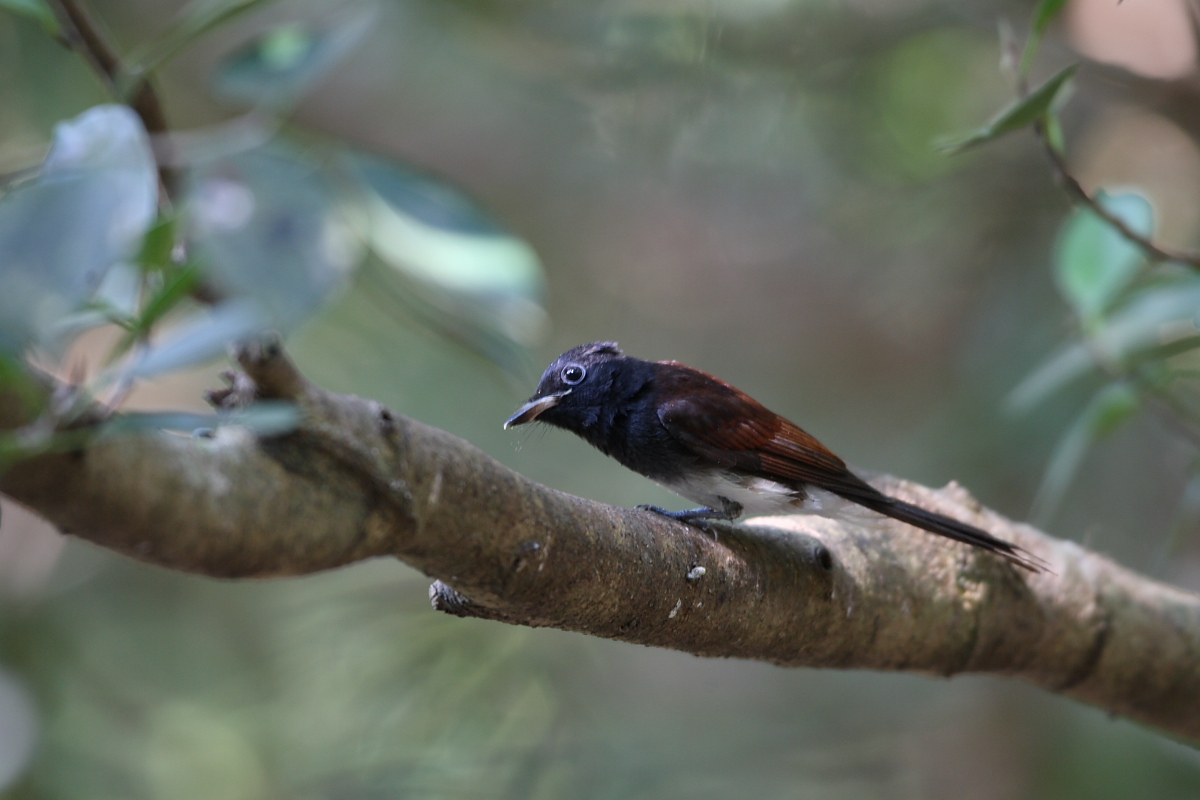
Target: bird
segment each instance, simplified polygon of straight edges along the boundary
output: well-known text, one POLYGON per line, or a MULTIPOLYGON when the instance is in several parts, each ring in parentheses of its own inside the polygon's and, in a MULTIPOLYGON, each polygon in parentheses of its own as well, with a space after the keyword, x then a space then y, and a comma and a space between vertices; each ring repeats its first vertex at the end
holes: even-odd
POLYGON ((639 507, 704 529, 712 519, 732 522, 744 514, 763 516, 803 513, 845 518, 858 506, 944 537, 985 550, 1031 572, 1043 571, 1040 561, 1018 546, 974 526, 883 493, 850 470, 844 461, 795 423, 771 411, 739 389, 707 373, 675 361, 648 361, 625 355, 616 342, 602 341, 581 345, 564 352, 546 368, 532 396, 503 424, 505 429, 537 421, 572 432, 619 463, 702 507, 678 511, 648 505, 639 507))

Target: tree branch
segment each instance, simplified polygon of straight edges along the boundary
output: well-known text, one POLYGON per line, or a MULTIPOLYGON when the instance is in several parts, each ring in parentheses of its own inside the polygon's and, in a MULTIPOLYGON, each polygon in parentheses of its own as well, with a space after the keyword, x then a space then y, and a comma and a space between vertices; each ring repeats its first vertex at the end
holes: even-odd
MULTIPOLYGON (((983 508, 955 484, 938 492, 886 477, 876 482, 885 490, 963 519, 1015 542, 1049 563, 1051 572, 1031 576, 989 555, 878 517, 850 526, 810 517, 780 518, 720 530, 715 538, 658 515, 612 507, 559 493, 517 475, 470 445, 361 398, 329 393, 307 382, 275 346, 259 346, 239 354, 244 376, 212 397, 226 407, 256 396, 294 400, 304 412, 301 428, 285 436, 262 440, 239 428, 222 428, 210 439, 160 433, 95 440, 76 453, 33 456, 0 476, 0 491, 36 510, 66 532, 154 564, 223 578, 299 575, 379 556, 394 556, 440 580, 430 590, 435 607, 454 614, 570 630, 702 655, 760 659, 783 665, 905 671, 944 676, 967 672, 1012 676, 1185 737, 1200 738, 1200 598, 1137 575, 1070 542, 1057 541, 983 508)), ((31 422, 19 398, 0 393, 0 429, 13 429, 31 422)))

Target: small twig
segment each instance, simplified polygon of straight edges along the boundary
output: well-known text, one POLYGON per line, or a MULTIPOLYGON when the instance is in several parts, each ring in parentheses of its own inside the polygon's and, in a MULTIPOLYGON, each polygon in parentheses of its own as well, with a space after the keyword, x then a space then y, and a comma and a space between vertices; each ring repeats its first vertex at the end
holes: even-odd
POLYGON ((1075 201, 1084 205, 1122 235, 1127 240, 1137 245, 1153 260, 1179 263, 1200 271, 1200 254, 1170 249, 1154 243, 1151 239, 1134 231, 1121 219, 1110 211, 1085 189, 1081 183, 1072 173, 1062 153, 1056 148, 1047 135, 1044 124, 1040 122, 1034 125, 1034 131, 1049 159, 1058 179, 1068 193, 1075 201))
MULTIPOLYGON (((169 128, 160 98, 153 84, 146 75, 134 75, 125 69, 116 51, 76 0, 47 0, 59 25, 64 43, 81 55, 105 84, 109 91, 129 104, 141 119, 148 133, 156 143, 156 148, 169 148, 169 128)), ((175 161, 169 151, 157 158, 162 200, 168 204, 177 195, 178 175, 169 165, 175 161)))

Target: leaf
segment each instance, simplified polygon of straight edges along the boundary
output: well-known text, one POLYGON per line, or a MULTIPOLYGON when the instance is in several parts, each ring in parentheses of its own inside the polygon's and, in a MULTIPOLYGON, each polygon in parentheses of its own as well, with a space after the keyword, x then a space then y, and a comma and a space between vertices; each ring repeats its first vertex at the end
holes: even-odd
POLYGON ((955 154, 1034 124, 1049 111, 1063 88, 1074 75, 1079 65, 1071 65, 1056 74, 1030 94, 1005 108, 982 127, 971 133, 939 144, 939 150, 955 154))
POLYGON ((275 0, 199 0, 185 5, 179 17, 167 31, 130 56, 129 61, 137 65, 136 74, 148 74, 157 71, 162 65, 203 35, 249 11, 270 3, 275 0))
POLYGON ((1053 512, 1058 508, 1088 449, 1091 445, 1114 432, 1136 412, 1139 406, 1139 399, 1135 391, 1124 383, 1112 383, 1095 395, 1058 443, 1048 465, 1033 505, 1032 518, 1038 522, 1045 523, 1053 512))
POLYGON ((51 333, 60 319, 75 311, 99 286, 111 266, 134 255, 154 217, 157 200, 157 175, 149 140, 136 113, 123 105, 98 106, 56 128, 54 143, 38 178, 19 186, 0 199, 0 275, 5 289, 0 294, 0 351, 17 352, 35 340, 50 346, 51 333))
POLYGON ((351 269, 361 261, 362 248, 323 173, 287 149, 273 148, 250 151, 204 164, 196 169, 188 189, 195 254, 200 258, 210 279, 227 293, 253 303, 266 324, 285 330, 293 328, 317 309, 344 281, 351 269))
POLYGON ((541 263, 531 247, 487 216, 478 206, 457 189, 398 164, 357 153, 348 157, 352 171, 365 187, 370 246, 392 273, 374 275, 393 296, 399 296, 417 317, 445 335, 463 343, 506 368, 523 368, 522 352, 541 337, 547 320, 542 304, 545 289, 541 263))
POLYGON ((146 378, 202 364, 224 353, 230 343, 249 337, 269 327, 259 308, 251 302, 227 301, 196 317, 190 319, 168 332, 163 342, 155 342, 123 371, 124 376, 131 378, 146 378))
MULTIPOLYGON (((1143 250, 1088 207, 1082 206, 1075 210, 1065 223, 1056 248, 1055 277, 1060 290, 1087 327, 1093 326, 1135 278, 1145 258, 1143 250)), ((1147 199, 1135 193, 1098 196, 1099 203, 1136 233, 1148 237, 1153 231, 1153 208, 1147 199)))
POLYGON ((1146 288, 1137 292, 1106 318, 1103 325, 1090 332, 1087 342, 1072 342, 1053 355, 1022 380, 1009 396, 1006 403, 1013 411, 1023 412, 1038 404, 1051 394, 1091 371, 1097 357, 1118 365, 1125 363, 1148 349, 1160 347, 1176 338, 1170 331, 1183 329, 1187 336, 1187 327, 1177 323, 1195 321, 1200 304, 1200 279, 1193 276, 1184 276, 1146 288))
POLYGON ((144 270, 149 271, 165 269, 173 265, 173 257, 176 245, 177 219, 169 214, 160 217, 147 232, 143 240, 142 246, 136 260, 144 270))
POLYGON ((146 304, 131 327, 113 349, 109 356, 110 362, 127 352, 139 339, 148 336, 153 327, 182 301, 186 298, 199 281, 199 275, 195 265, 190 265, 169 275, 161 287, 146 304))
POLYGON ((1022 56, 1019 68, 1019 75, 1026 76, 1031 67, 1045 32, 1049 26, 1060 14, 1067 4, 1068 0, 1040 0, 1034 11, 1031 33, 1022 56))
POLYGON ((53 13, 43 0, 0 0, 0 9, 6 10, 16 15, 33 19, 42 25, 46 32, 53 36, 57 36, 61 33, 58 23, 53 13))
POLYGON ((301 412, 295 404, 284 401, 259 401, 246 408, 209 414, 186 412, 126 412, 115 417, 104 425, 102 434, 108 436, 160 430, 173 430, 192 432, 201 429, 214 429, 225 426, 243 427, 261 436, 276 436, 285 434, 297 428, 301 421, 301 412))
POLYGON ((227 99, 278 108, 291 105, 317 80, 354 47, 371 28, 375 17, 375 6, 371 5, 342 12, 338 18, 322 25, 292 22, 275 28, 260 36, 226 59, 218 68, 214 81, 216 93, 227 99))

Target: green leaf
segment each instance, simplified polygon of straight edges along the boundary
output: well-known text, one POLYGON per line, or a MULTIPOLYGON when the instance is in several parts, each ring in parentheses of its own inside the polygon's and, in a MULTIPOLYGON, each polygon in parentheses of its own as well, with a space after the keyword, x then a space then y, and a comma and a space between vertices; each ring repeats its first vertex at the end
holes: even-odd
POLYGON ((37 179, 19 186, 0 199, 0 280, 5 288, 0 294, 0 350, 14 353, 35 340, 52 349, 60 345, 53 334, 60 320, 76 311, 97 289, 114 263, 133 257, 155 215, 158 187, 155 163, 148 138, 139 118, 129 107, 104 104, 56 127, 53 146, 37 179))
POLYGON ((1094 443, 1116 431, 1139 409, 1139 398, 1136 392, 1125 383, 1113 383, 1103 388, 1089 403, 1058 443, 1048 465, 1034 503, 1032 517, 1037 522, 1044 523, 1059 506, 1087 451, 1094 443))
POLYGON ((165 215, 158 218, 154 225, 148 230, 143 240, 140 252, 136 260, 146 272, 166 269, 173 265, 173 256, 176 244, 177 219, 171 215, 165 215))
POLYGON ((371 28, 375 15, 374 5, 343 12, 335 19, 324 24, 290 23, 277 27, 260 36, 225 60, 218 68, 214 81, 216 92, 227 99, 278 108, 291 105, 317 80, 353 48, 371 28))
MULTIPOLYGON (((1088 207, 1082 206, 1074 211, 1065 224, 1056 249, 1055 277, 1060 289, 1086 327, 1094 326, 1135 278, 1145 258, 1142 249, 1088 207)), ((1098 196, 1099 203, 1136 233, 1149 237, 1153 229, 1153 209, 1148 200, 1136 193, 1098 196)))
POLYGON ((15 14, 36 20, 51 36, 59 36, 60 30, 57 21, 53 13, 43 0, 0 0, 0 8, 15 14))
POLYGON ((1068 0, 1040 0, 1034 11, 1030 35, 1019 66, 1019 75, 1026 76, 1031 67, 1045 32, 1049 26, 1060 14, 1067 4, 1068 0))
POLYGON ((127 378, 147 378, 203 364, 223 354, 230 344, 258 333, 271 326, 257 306, 244 300, 232 300, 221 304, 174 327, 120 373, 127 378))
POLYGON ((1087 342, 1072 342, 1054 354, 1023 379, 1007 398, 1006 405, 1015 412, 1024 412, 1040 403, 1053 393, 1092 371, 1097 357, 1120 366, 1150 349, 1161 347, 1178 338, 1172 331, 1183 330, 1186 337, 1188 326, 1179 323, 1194 323, 1200 308, 1200 277, 1186 275, 1142 289, 1126 300, 1089 334, 1087 342))
POLYGON ((185 5, 179 17, 165 33, 154 38, 149 44, 130 55, 129 62, 137 65, 136 74, 147 74, 152 73, 196 40, 214 29, 250 11, 270 3, 275 0, 199 0, 185 5))
POLYGON ((124 354, 140 339, 148 337, 153 327, 189 295, 199 281, 199 273, 194 264, 170 274, 159 290, 144 307, 132 326, 128 330, 109 355, 110 362, 124 354))
POLYGON ((1024 98, 1006 107, 981 128, 969 134, 941 143, 939 149, 951 153, 957 153, 1032 125, 1045 116, 1062 90, 1077 70, 1078 65, 1072 65, 1062 70, 1024 98))
POLYGON ((424 323, 509 369, 524 369, 524 351, 541 336, 547 320, 542 304, 545 288, 541 263, 531 247, 492 219, 458 189, 396 163, 358 153, 349 157, 350 169, 364 186, 371 248, 391 270, 372 274, 386 292, 397 298, 424 323))
POLYGON ((188 189, 194 250, 205 268, 206 276, 228 294, 252 302, 271 326, 291 330, 310 315, 342 284, 352 269, 361 262, 362 244, 351 229, 347 216, 323 171, 286 148, 276 147, 249 151, 201 165, 196 169, 188 189))

